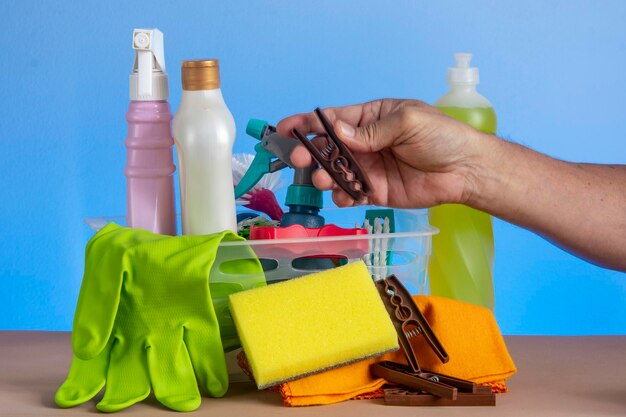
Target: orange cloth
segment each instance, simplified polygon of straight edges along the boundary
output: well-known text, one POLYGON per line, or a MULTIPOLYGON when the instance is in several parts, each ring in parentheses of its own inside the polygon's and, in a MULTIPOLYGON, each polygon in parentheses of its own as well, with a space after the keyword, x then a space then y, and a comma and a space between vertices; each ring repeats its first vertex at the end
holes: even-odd
MULTIPOLYGON (((450 361, 443 365, 421 336, 416 338, 413 345, 417 353, 421 368, 491 386, 494 392, 506 392, 505 379, 513 375, 517 370, 509 354, 492 312, 486 308, 446 298, 431 296, 414 296, 415 301, 448 353, 450 361)), ((385 380, 371 376, 369 370, 370 364, 383 360, 388 360, 406 363, 403 352, 397 351, 380 357, 359 362, 282 384, 278 388, 287 406, 300 406, 329 404, 355 398, 380 398, 385 380)))

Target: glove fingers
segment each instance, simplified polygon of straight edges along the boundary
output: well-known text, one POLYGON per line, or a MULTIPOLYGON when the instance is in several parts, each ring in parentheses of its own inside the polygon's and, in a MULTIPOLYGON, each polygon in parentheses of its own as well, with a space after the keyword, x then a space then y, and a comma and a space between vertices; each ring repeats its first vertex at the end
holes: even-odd
POLYGON ((96 406, 98 410, 105 412, 115 412, 121 410, 145 399, 150 393, 150 383, 147 368, 146 353, 143 344, 132 343, 123 339, 118 339, 112 348, 110 358, 110 363, 107 374, 106 389, 103 399, 96 406))
POLYGON ((185 344, 188 350, 198 383, 204 392, 213 397, 222 397, 226 392, 228 388, 228 372, 218 327, 215 322, 211 327, 207 322, 196 328, 185 329, 184 336, 185 344))
POLYGON ((177 411, 193 411, 199 407, 201 399, 190 358, 183 341, 182 327, 179 332, 169 334, 167 338, 153 338, 150 342, 147 352, 148 368, 153 389, 157 400, 167 407, 177 411))
POLYGON ((102 388, 105 384, 107 369, 109 361, 109 348, 105 348, 101 354, 90 360, 84 360, 80 359, 74 355, 72 361, 68 375, 65 381, 57 391, 55 395, 55 402, 59 407, 64 408, 73 407, 88 401, 94 397, 102 388))
POLYGON ((114 223, 110 223, 93 236, 88 243, 85 252, 85 268, 74 319, 72 335, 72 345, 75 355, 86 360, 97 356, 109 340, 119 303, 124 271, 124 243, 130 235, 124 229, 114 223))

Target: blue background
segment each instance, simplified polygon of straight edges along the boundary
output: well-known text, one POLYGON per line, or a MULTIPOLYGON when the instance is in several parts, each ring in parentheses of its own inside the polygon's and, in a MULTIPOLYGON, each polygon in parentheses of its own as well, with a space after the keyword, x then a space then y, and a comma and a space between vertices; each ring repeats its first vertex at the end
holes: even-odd
MULTIPOLYGON (((248 117, 261 117, 272 121, 319 106, 350 104, 382 97, 418 98, 432 103, 446 91, 445 75, 456 51, 472 51, 481 73, 480 91, 491 100, 499 115, 499 135, 565 160, 610 163, 626 163, 626 120, 624 109, 626 82, 626 1, 362 1, 212 1, 152 2, 107 1, 3 1, 0 5, 0 154, 2 203, 0 207, 0 329, 69 330, 82 274, 84 245, 91 234, 82 218, 125 212, 124 145, 129 73, 132 64, 131 35, 134 27, 157 27, 164 32, 172 109, 176 109, 181 95, 179 65, 182 59, 217 57, 221 60, 222 90, 239 127, 235 151, 250 151, 254 142, 243 134, 248 117)), ((496 316, 505 334, 626 334, 626 275, 587 264, 529 232, 496 220, 496 316)))

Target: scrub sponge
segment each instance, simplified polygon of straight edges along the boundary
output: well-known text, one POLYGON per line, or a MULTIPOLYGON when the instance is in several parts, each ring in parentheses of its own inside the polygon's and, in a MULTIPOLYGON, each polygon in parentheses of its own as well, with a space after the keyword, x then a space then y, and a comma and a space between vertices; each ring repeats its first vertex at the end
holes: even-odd
POLYGON ((394 327, 364 263, 360 261, 337 268, 272 285, 232 294, 230 298, 230 309, 244 350, 257 385, 261 389, 335 367, 398 349, 397 335, 394 327))

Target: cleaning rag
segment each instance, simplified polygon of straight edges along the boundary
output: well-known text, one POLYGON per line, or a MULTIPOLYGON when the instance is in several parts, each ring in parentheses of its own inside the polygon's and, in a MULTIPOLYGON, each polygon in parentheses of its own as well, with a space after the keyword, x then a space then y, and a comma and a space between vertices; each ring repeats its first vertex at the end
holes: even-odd
MULTIPOLYGON (((450 356, 449 363, 443 364, 429 347, 423 337, 417 337, 414 343, 420 365, 423 369, 464 379, 477 383, 491 386, 494 392, 506 392, 505 380, 517 371, 509 354, 492 312, 487 308, 446 298, 433 296, 413 296, 415 301, 450 356)), ((377 358, 366 360, 293 381, 281 384, 277 389, 283 397, 286 406, 302 406, 328 404, 356 398, 376 398, 384 395, 381 389, 386 383, 385 379, 373 377, 369 371, 370 365, 379 361, 388 360, 407 364, 403 351, 396 351, 377 358)))

